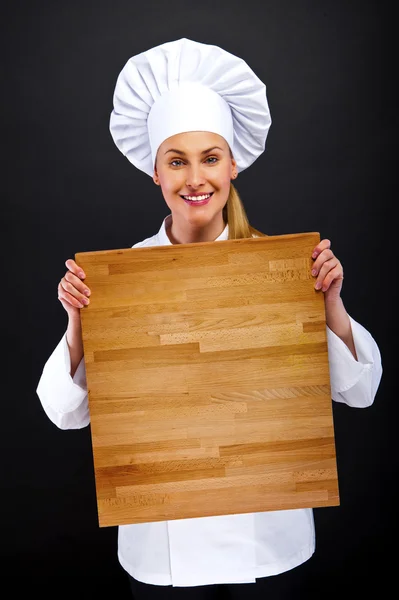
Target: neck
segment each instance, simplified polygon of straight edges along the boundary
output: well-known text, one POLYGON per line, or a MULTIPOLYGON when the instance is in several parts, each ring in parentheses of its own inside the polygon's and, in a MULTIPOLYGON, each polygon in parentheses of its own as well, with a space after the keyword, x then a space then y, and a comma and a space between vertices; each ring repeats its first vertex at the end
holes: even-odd
POLYGON ((205 242, 216 240, 222 233, 226 225, 220 212, 220 217, 202 227, 190 224, 185 221, 184 224, 179 226, 179 221, 172 217, 171 224, 166 231, 168 237, 172 244, 181 244, 205 242))

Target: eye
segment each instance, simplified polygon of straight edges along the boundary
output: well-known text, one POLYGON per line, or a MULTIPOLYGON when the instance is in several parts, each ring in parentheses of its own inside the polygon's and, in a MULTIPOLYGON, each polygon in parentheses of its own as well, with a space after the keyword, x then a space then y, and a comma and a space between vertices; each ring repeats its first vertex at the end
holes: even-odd
POLYGON ((210 164, 216 164, 216 161, 217 163, 219 159, 217 157, 213 156, 214 157, 208 157, 205 162, 212 161, 210 162, 208 163, 210 164))
POLYGON ((177 167, 184 163, 179 159, 175 159, 169 163, 172 167, 173 166, 177 167), (179 164, 176 164, 177 163, 179 164))

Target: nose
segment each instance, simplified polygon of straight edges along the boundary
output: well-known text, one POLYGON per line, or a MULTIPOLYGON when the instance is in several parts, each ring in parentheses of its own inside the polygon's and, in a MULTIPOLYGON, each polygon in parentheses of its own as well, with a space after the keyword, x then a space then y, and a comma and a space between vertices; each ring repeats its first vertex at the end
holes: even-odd
POLYGON ((197 188, 205 183, 205 178, 202 172, 201 166, 195 165, 191 165, 188 170, 187 174, 186 185, 192 188, 197 188))

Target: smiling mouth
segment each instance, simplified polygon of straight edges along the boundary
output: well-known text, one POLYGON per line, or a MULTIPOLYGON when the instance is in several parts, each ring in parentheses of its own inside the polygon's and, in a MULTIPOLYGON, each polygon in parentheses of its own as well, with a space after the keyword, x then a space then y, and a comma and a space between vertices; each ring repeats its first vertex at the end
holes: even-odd
POLYGON ((209 199, 213 194, 213 192, 208 194, 194 195, 186 195, 188 196, 182 195, 181 197, 185 200, 191 202, 203 202, 209 199))

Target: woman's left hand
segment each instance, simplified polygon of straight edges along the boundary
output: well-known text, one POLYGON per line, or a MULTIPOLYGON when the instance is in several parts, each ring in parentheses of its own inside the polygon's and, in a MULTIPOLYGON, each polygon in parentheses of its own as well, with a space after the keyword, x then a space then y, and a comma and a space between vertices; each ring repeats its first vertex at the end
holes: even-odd
POLYGON ((314 262, 312 266, 312 275, 316 278, 315 289, 324 291, 326 301, 333 301, 341 297, 340 296, 344 278, 342 265, 331 249, 331 242, 327 239, 322 239, 314 249, 312 255, 314 262))

